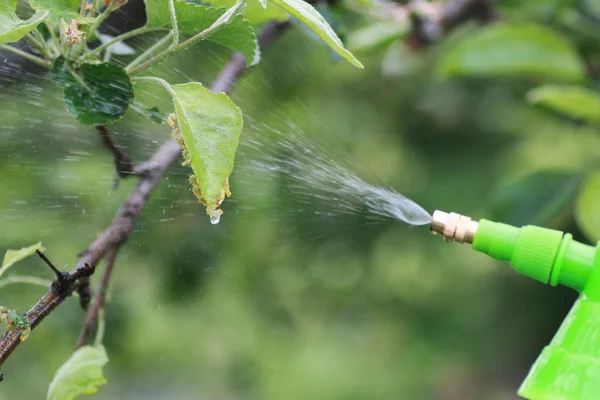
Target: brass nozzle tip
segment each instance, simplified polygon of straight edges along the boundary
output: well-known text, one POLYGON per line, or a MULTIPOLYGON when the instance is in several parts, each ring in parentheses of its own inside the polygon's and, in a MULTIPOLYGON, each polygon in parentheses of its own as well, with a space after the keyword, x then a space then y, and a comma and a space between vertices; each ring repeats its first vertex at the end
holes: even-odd
POLYGON ((454 213, 448 213, 438 210, 433 212, 432 221, 430 229, 432 233, 442 235, 445 241, 455 241, 459 243, 464 243, 464 242, 472 244, 475 234, 478 228, 478 222, 473 220, 469 217, 454 213))

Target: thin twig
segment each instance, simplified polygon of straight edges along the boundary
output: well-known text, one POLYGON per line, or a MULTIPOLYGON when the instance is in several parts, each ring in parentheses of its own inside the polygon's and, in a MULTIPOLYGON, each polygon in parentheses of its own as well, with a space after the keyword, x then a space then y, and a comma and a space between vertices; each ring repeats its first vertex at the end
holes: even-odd
POLYGON ((111 277, 112 272, 117 253, 116 249, 112 249, 108 251, 106 259, 106 265, 100 285, 96 294, 94 297, 94 302, 88 313, 76 345, 75 351, 87 343, 88 339, 97 323, 100 310, 104 308, 105 304, 106 294, 111 277))
POLYGON ((131 156, 120 146, 115 143, 110 134, 109 128, 105 125, 99 125, 95 127, 101 135, 104 144, 112 153, 114 157, 116 174, 115 181, 115 188, 118 186, 119 178, 124 178, 133 174, 133 162, 131 156))
POLYGON ((12 46, 3 44, 0 44, 0 50, 3 50, 11 52, 41 66, 48 68, 52 65, 50 61, 46 60, 12 46))
MULTIPOLYGON (((89 264, 84 264, 78 267, 71 273, 57 271, 57 279, 52 283, 50 288, 44 295, 25 315, 29 321, 31 330, 33 330, 44 318, 64 301, 64 299, 71 295, 78 285, 81 279, 88 278, 94 273, 94 267, 89 264)), ((22 330, 19 328, 8 330, 0 339, 0 368, 20 343, 22 330)), ((51 262, 40 252, 37 254, 50 266, 55 268, 51 262)), ((2 374, 0 374, 0 382, 2 379, 2 374)))
POLYGON ((89 51, 84 53, 80 58, 81 60, 85 60, 89 59, 107 49, 111 46, 115 44, 123 41, 130 38, 147 33, 151 32, 155 29, 145 27, 141 27, 136 29, 126 32, 112 39, 89 51))

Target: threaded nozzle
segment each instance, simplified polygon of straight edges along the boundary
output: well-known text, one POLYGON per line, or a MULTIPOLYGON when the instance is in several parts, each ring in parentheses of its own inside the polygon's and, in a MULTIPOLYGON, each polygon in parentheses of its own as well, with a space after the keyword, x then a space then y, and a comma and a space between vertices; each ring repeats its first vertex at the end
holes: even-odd
POLYGON ((473 243, 473 239, 478 228, 478 222, 473 220, 469 217, 454 213, 447 213, 436 209, 433 214, 430 230, 434 234, 440 234, 447 242, 455 241, 459 243, 473 243))

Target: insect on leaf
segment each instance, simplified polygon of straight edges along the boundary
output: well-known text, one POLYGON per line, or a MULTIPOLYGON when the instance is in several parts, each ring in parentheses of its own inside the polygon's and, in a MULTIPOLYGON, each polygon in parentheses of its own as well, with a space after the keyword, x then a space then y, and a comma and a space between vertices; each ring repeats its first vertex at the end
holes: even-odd
POLYGON ((215 94, 199 83, 195 82, 171 86, 166 82, 158 78, 139 78, 162 83, 172 96, 175 110, 175 117, 171 117, 167 122, 173 129, 173 135, 183 149, 184 164, 191 165, 194 175, 189 179, 194 193, 201 203, 204 204, 213 224, 217 223, 222 212, 219 208, 225 197, 230 195, 228 179, 233 169, 234 159, 243 125, 242 112, 225 93, 215 94))

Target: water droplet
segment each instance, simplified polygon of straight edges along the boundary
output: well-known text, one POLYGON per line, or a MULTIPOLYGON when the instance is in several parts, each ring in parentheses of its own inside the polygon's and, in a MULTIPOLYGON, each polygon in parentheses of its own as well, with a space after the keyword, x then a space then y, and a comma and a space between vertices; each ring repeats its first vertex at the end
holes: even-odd
POLYGON ((207 208, 207 214, 209 215, 211 224, 215 225, 219 223, 222 212, 222 211, 215 208, 207 208))
POLYGON ((210 216, 210 220, 211 224, 215 225, 219 223, 220 221, 220 216, 219 214, 215 214, 210 216))

